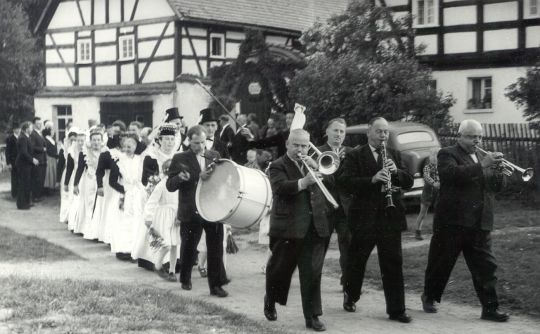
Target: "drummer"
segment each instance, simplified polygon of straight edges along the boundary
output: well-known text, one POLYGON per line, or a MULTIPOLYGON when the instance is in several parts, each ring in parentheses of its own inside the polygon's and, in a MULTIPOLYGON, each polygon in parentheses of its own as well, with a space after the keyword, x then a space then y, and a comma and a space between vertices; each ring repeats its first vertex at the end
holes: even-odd
POLYGON ((207 132, 206 145, 206 149, 213 150, 218 152, 222 158, 229 159, 229 153, 227 147, 227 145, 220 140, 219 136, 214 136, 218 128, 218 118, 214 110, 210 108, 206 108, 200 111, 200 120, 199 124, 205 128, 207 132))
POLYGON ((187 290, 192 290, 191 274, 195 258, 195 250, 201 237, 202 230, 205 230, 208 253, 208 281, 211 295, 219 297, 225 297, 229 294, 221 287, 228 283, 223 262, 223 241, 224 235, 223 224, 206 221, 198 214, 195 200, 197 184, 200 176, 203 180, 208 178, 213 170, 213 162, 221 157, 219 153, 212 150, 206 150, 206 143, 207 133, 203 126, 197 125, 190 128, 187 133, 189 141, 189 148, 185 151, 174 155, 168 174, 169 177, 166 184, 167 189, 172 192, 178 190, 179 198, 177 217, 180 221, 181 251, 181 257, 180 280, 182 289, 187 290))

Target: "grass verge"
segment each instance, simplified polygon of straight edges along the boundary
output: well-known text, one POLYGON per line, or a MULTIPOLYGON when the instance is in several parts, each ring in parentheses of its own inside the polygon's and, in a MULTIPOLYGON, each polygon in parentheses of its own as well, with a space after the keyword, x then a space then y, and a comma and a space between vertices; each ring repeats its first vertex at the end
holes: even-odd
POLYGON ((11 276, 0 280, 0 308, 11 310, 13 316, 7 321, 15 332, 37 332, 48 328, 51 332, 72 333, 116 333, 139 332, 166 333, 287 333, 284 331, 252 320, 211 304, 176 295, 165 290, 100 282, 86 282, 67 280, 30 279, 11 276))
MULTIPOLYGON (((500 303, 503 308, 517 311, 521 314, 528 314, 540 318, 540 231, 532 231, 530 232, 518 232, 493 235, 493 250, 497 260, 498 268, 496 273, 499 279, 497 287, 500 303)), ((406 293, 415 292, 419 297, 423 290, 425 269, 427 264, 427 260, 429 245, 422 246, 403 250, 403 267, 406 293)), ((443 301, 448 300, 459 303, 465 303, 471 305, 480 305, 476 296, 469 271, 461 255, 453 271, 443 297, 443 301)), ((365 278, 367 283, 378 289, 382 289, 382 284, 377 257, 374 253, 368 261, 365 278)), ((326 273, 335 277, 339 277, 340 273, 339 261, 328 258, 325 262, 325 269, 326 273)))
POLYGON ((60 246, 50 243, 43 239, 38 238, 34 236, 26 236, 15 232, 8 228, 0 226, 0 261, 10 262, 33 261, 51 261, 72 260, 83 259, 74 253, 60 246))

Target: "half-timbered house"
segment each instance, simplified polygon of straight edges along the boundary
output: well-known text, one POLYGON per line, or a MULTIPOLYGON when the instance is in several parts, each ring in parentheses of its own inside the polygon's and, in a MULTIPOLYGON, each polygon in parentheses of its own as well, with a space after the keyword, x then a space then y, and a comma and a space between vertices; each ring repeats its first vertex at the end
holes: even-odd
POLYGON ((198 111, 208 105, 208 96, 194 83, 193 76, 206 77, 209 68, 236 60, 247 27, 263 30, 267 42, 288 47, 318 18, 323 19, 346 8, 348 0, 275 0, 271 1, 261 0, 49 0, 36 28, 45 34, 45 86, 35 97, 35 115, 54 120, 61 135, 69 120, 84 128, 90 118, 107 124, 116 119, 141 121, 148 126, 158 124, 164 116, 164 110, 176 105, 189 124, 196 123, 198 111))
POLYGON ((521 112, 505 95, 505 88, 525 74, 526 68, 534 63, 540 44, 540 0, 386 0, 386 4, 397 16, 412 13, 416 45, 424 45, 424 52, 419 55, 419 60, 432 68, 437 88, 445 92, 451 92, 457 101, 450 111, 457 122, 467 118, 474 118, 485 123, 506 123, 525 122, 521 112))

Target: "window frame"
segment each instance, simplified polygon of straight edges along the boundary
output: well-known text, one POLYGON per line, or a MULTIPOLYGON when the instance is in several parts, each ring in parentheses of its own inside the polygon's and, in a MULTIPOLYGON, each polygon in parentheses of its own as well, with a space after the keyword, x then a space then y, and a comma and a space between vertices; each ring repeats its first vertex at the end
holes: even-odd
POLYGON ((435 27, 439 25, 439 0, 414 0, 412 2, 413 26, 413 28, 435 27), (422 9, 424 14, 424 18, 426 18, 428 7, 428 2, 433 1, 433 22, 427 23, 418 23, 419 13, 419 2, 423 1, 424 5, 422 9))
POLYGON ((210 33, 209 38, 209 57, 212 58, 218 58, 222 59, 226 57, 225 46, 226 42, 224 33, 210 33), (213 52, 213 38, 219 38, 221 41, 220 45, 221 49, 221 54, 219 55, 214 55, 213 52))
POLYGON ((90 64, 93 62, 92 45, 92 39, 90 38, 81 38, 77 39, 77 64, 90 64), (82 53, 84 48, 87 48, 88 52, 88 59, 84 58, 82 53))
POLYGON ((135 58, 135 37, 133 33, 129 33, 124 35, 119 36, 118 43, 119 52, 118 53, 118 60, 121 61, 127 61, 134 60, 135 58), (128 42, 131 41, 131 55, 125 56, 124 57, 123 50, 124 46, 124 42, 130 43, 128 42))
POLYGON ((70 121, 73 122, 73 112, 72 105, 53 105, 54 110, 53 119, 55 126, 56 130, 56 140, 61 141, 66 137, 66 126, 70 121), (64 120, 64 125, 62 128, 60 125, 60 120, 64 120), (62 115, 59 112, 62 108, 64 111, 62 115))
POLYGON ((478 76, 476 77, 467 77, 467 91, 466 112, 493 112, 493 76, 478 76), (472 101, 474 93, 474 80, 480 80, 480 101, 472 101), (485 93, 489 90, 490 101, 485 101, 487 94, 485 93), (490 86, 488 87, 486 86, 486 82, 489 78, 490 82, 490 86))
POLYGON ((524 7, 524 18, 528 19, 531 18, 540 18, 540 0, 525 0, 524 7), (534 4, 536 9, 536 13, 531 13, 531 10, 533 7, 534 4))

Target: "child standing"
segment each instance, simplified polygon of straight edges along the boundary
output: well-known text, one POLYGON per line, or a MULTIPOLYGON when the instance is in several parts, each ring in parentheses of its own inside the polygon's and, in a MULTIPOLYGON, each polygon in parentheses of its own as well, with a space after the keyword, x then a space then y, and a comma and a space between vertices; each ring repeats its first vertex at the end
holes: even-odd
MULTIPOLYGON (((176 215, 178 207, 178 191, 173 192, 169 192, 166 187, 167 176, 165 176, 156 186, 149 197, 144 209, 144 218, 146 226, 150 229, 150 234, 161 236, 163 245, 157 251, 158 253, 154 264, 157 274, 164 279, 176 283, 175 266, 177 258, 177 251, 180 244, 180 224, 176 219, 176 215), (164 258, 169 253, 169 272, 163 271, 163 264, 164 258)), ((163 163, 162 168, 164 175, 167 175, 172 160, 168 160, 163 163)))
POLYGON ((429 163, 425 165, 423 170, 424 186, 421 197, 421 201, 420 212, 416 221, 416 225, 415 238, 418 240, 423 240, 421 232, 423 221, 431 205, 435 206, 438 198, 438 193, 440 186, 439 177, 437 167, 437 155, 440 148, 436 148, 431 150, 429 159, 429 163))

